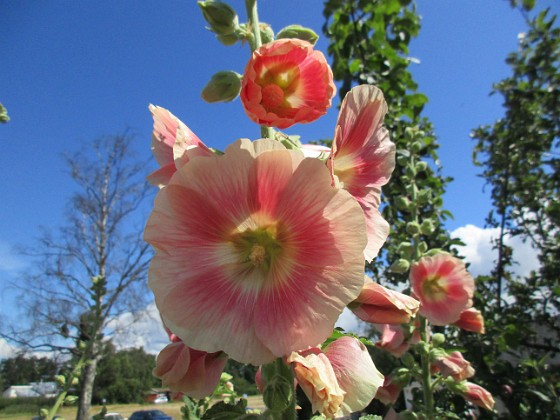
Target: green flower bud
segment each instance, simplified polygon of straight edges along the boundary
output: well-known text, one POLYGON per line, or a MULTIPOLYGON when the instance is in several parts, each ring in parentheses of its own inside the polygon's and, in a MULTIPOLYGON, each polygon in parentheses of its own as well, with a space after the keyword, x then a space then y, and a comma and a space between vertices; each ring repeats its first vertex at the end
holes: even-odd
POLYGON ((421 254, 423 254, 428 250, 428 246, 426 242, 423 241, 418 244, 418 249, 421 254))
POLYGON ((210 27, 209 29, 219 35, 230 35, 239 27, 237 14, 232 7, 225 3, 219 1, 209 0, 204 1, 199 1, 198 4, 201 9, 205 20, 209 23, 210 27))
POLYGON ((79 377, 75 376, 77 377, 73 377, 71 381, 71 385, 78 385, 79 383, 79 377))
POLYGON ((48 416, 49 412, 49 410, 44 408, 42 408, 41 410, 40 408, 39 414, 41 418, 46 418, 48 416))
POLYGON ((259 24, 261 40, 262 44, 265 44, 270 42, 274 40, 274 32, 269 24, 261 22, 259 24))
POLYGON ((409 242, 403 242, 398 245, 397 249, 397 253, 403 257, 406 258, 410 258, 412 253, 412 244, 409 242))
POLYGON ((290 38, 295 38, 309 42, 313 45, 316 43, 319 37, 312 29, 306 28, 300 25, 294 25, 290 25, 280 30, 277 35, 275 39, 290 38))
POLYGON ((422 172, 426 170, 428 166, 427 162, 423 161, 420 161, 416 163, 415 168, 417 173, 420 172, 422 172))
POLYGON ((434 333, 432 337, 432 342, 435 346, 439 346, 445 342, 445 335, 441 333, 434 333))
POLYGON ((7 112, 7 110, 0 102, 0 121, 1 123, 5 123, 9 121, 10 119, 7 112))
MULTIPOLYGON (((398 384, 406 384, 410 381, 411 377, 411 373, 409 369, 407 368, 399 368, 394 372, 393 377, 394 375, 393 383, 398 384)), ((409 356, 412 357, 409 353, 405 353, 409 356)), ((414 366, 414 361, 413 364, 414 366)))
POLYGON ((220 377, 220 380, 223 381, 229 381, 234 378, 233 377, 233 376, 228 373, 224 372, 223 372, 220 377))
POLYGON ((461 395, 466 392, 467 392, 468 388, 466 384, 466 381, 457 382, 452 376, 450 376, 444 380, 444 383, 448 389, 454 393, 461 395))
POLYGON ((435 226, 432 220, 430 219, 425 219, 420 226, 421 233, 425 235, 431 235, 435 230, 435 226))
POLYGON ((410 150, 415 153, 419 153, 424 147, 424 145, 419 141, 414 141, 410 146, 410 150))
POLYGON ((398 209, 401 210, 406 211, 404 210, 409 210, 410 204, 410 200, 406 197, 402 197, 402 196, 397 198, 395 203, 398 209))
POLYGON ((415 135, 416 130, 414 128, 410 127, 406 127, 404 132, 406 140, 413 140, 415 135))
POLYGON ((204 100, 209 103, 220 102, 229 102, 236 98, 239 94, 241 89, 241 75, 232 71, 221 71, 213 75, 211 79, 204 88, 201 95, 204 100))
POLYGON ((417 196, 417 202, 421 205, 427 204, 431 199, 432 197, 432 193, 429 189, 426 189, 418 191, 417 196))
POLYGON ((56 375, 54 378, 55 381, 58 385, 63 386, 65 385, 66 381, 66 379, 64 375, 56 375))
POLYGON ((406 232, 411 235, 415 235, 419 233, 421 228, 419 223, 415 222, 408 222, 406 228, 406 232))
POLYGON ((78 399, 78 397, 77 396, 69 395, 65 397, 64 402, 65 404, 70 405, 75 404, 78 399))
POLYGON ((279 375, 275 375, 267 384, 263 393, 263 400, 269 409, 274 412, 281 412, 287 409, 293 396, 293 391, 294 385, 285 378, 279 375))
POLYGON ((407 352, 401 358, 401 360, 406 367, 410 368, 415 366, 416 362, 411 354, 407 352))
POLYGON ((405 156, 402 155, 398 155, 396 159, 399 166, 403 166, 403 167, 407 165, 409 160, 409 158, 405 156))
POLYGON ((409 269, 410 267, 410 263, 408 260, 404 259, 401 258, 394 262, 389 268, 390 272, 400 274, 406 273, 409 269))
POLYGON ((221 43, 226 46, 230 46, 235 44, 239 39, 239 37, 234 33, 230 34, 224 35, 216 35, 216 37, 220 43, 221 43))

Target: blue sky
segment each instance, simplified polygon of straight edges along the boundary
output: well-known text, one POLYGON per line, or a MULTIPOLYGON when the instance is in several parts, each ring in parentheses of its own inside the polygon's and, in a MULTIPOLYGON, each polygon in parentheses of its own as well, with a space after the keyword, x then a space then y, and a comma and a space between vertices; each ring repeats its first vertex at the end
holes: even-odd
MULTIPOLYGON (((224 47, 208 32, 195 0, 157 2, 144 0, 53 1, 9 0, 2 3, 0 18, 0 100, 8 109, 11 122, 0 126, 0 198, 0 312, 9 299, 2 291, 26 263, 11 247, 32 244, 40 226, 56 227, 63 223, 66 201, 73 188, 61 155, 87 148, 95 137, 122 133, 127 129, 136 134, 135 148, 140 157, 148 157, 152 124, 148 103, 166 107, 180 118, 210 147, 222 148, 239 137, 257 138, 259 130, 244 114, 240 103, 206 104, 200 98, 200 91, 214 72, 231 68, 241 73, 249 55, 248 46, 224 47)), ((511 74, 503 59, 517 48, 517 34, 525 30, 524 18, 504 0, 417 0, 418 9, 423 18, 420 36, 412 43, 410 55, 421 61, 411 69, 420 89, 430 100, 423 114, 433 122, 441 145, 440 156, 445 175, 454 178, 445 197, 445 205, 456 217, 446 226, 451 230, 470 224, 482 227, 491 205, 471 161, 473 143, 468 133, 479 125, 493 122, 503 114, 500 97, 489 97, 492 84, 511 74)), ((261 20, 270 23, 276 31, 290 23, 298 23, 320 32, 323 21, 321 0, 259 0, 261 20)), ((326 116, 313 124, 296 126, 287 132, 302 135, 302 141, 332 137, 337 111, 334 106, 326 116)), ((560 10, 559 1, 543 0, 536 7, 551 6, 557 14, 560 10)), ((243 0, 231 0, 241 19, 245 20, 243 0)), ((326 52, 327 40, 322 36, 316 48, 326 52)))

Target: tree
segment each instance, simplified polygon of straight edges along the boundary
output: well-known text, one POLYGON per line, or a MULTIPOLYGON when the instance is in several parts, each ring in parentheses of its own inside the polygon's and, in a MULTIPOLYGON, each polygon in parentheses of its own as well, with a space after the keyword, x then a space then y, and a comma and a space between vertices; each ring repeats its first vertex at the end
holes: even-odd
POLYGON ((3 388, 7 388, 13 385, 24 385, 32 382, 53 381, 56 374, 58 373, 59 367, 56 361, 50 358, 44 357, 39 358, 35 356, 27 357, 24 355, 18 355, 14 357, 0 361, 0 381, 3 388))
POLYGON ((447 250, 454 243, 442 225, 451 212, 443 209, 442 196, 450 179, 442 176, 437 153, 438 146, 431 123, 420 115, 428 98, 417 91, 417 87, 408 68, 413 59, 408 56, 408 46, 411 39, 419 34, 420 18, 409 0, 330 0, 325 2, 324 13, 326 20, 323 31, 330 39, 328 50, 333 59, 332 66, 334 77, 342 82, 339 92, 342 99, 353 85, 366 83, 376 85, 383 91, 390 110, 385 119, 385 125, 397 147, 397 164, 391 180, 384 188, 384 198, 383 216, 391 226, 391 233, 379 256, 370 267, 379 283, 384 280, 394 284, 406 281, 407 266, 388 270, 388 267, 400 259, 410 259, 410 234, 406 231, 417 227, 408 226, 411 219, 411 206, 416 206, 415 210, 423 224, 421 238, 427 248, 443 248, 447 250), (426 165, 429 160, 435 165, 426 165))
POLYGON ((145 306, 146 272, 151 251, 141 237, 143 220, 137 212, 150 191, 144 179, 145 163, 136 159, 132 152, 131 136, 126 134, 101 138, 93 142, 91 155, 80 152, 66 158, 71 177, 78 187, 70 199, 65 223, 55 234, 44 229, 35 248, 26 252, 37 261, 33 271, 27 274, 19 285, 22 291, 20 302, 31 322, 29 329, 13 330, 7 337, 30 348, 54 351, 71 352, 75 359, 84 361, 81 371, 78 419, 88 419, 97 364, 101 356, 103 333, 111 320, 125 312, 136 313, 145 306))
POLYGON ((560 151, 560 29, 547 9, 530 18, 529 13, 535 1, 514 1, 511 6, 518 7, 527 21, 528 31, 519 37, 519 49, 507 57, 506 61, 512 69, 512 75, 494 85, 493 94, 502 95, 505 115, 493 124, 479 127, 471 135, 477 141, 473 155, 475 163, 482 168, 482 175, 489 186, 494 209, 487 218, 487 225, 498 229, 499 233, 494 245, 498 252, 495 268, 490 276, 478 280, 486 286, 479 298, 484 305, 489 339, 472 341, 471 347, 483 363, 489 387, 505 401, 509 411, 516 417, 560 415, 558 394, 559 378, 548 367, 547 358, 560 353, 560 282, 560 151), (518 237, 530 242, 539 255, 540 269, 526 278, 515 277, 511 269, 516 262, 511 248, 504 243, 507 236, 518 237), (513 360, 502 357, 506 350, 515 355, 513 360))
POLYGON ((141 348, 136 348, 117 351, 112 343, 108 343, 98 366, 98 373, 96 377, 94 387, 93 400, 99 403, 106 400, 106 403, 142 403, 145 392, 152 388, 161 386, 161 381, 152 375, 152 371, 155 366, 155 356, 148 354, 141 348))

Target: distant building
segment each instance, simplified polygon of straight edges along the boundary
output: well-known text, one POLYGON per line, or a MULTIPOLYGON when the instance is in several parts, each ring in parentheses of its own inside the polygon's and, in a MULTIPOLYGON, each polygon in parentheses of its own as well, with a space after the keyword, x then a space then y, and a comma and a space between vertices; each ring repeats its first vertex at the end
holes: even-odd
POLYGON ((13 385, 6 389, 1 395, 5 398, 27 398, 40 397, 53 398, 57 396, 58 392, 58 387, 56 382, 32 382, 27 385, 13 385))

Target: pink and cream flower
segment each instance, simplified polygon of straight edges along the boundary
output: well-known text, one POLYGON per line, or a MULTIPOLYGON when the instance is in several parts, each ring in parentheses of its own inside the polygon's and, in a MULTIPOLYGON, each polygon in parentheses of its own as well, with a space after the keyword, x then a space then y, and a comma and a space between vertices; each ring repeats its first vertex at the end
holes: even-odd
POLYGON ((292 353, 286 361, 293 363, 295 376, 303 390, 311 402, 313 411, 321 413, 328 418, 332 418, 349 414, 364 409, 371 401, 376 394, 379 387, 383 385, 384 377, 376 368, 365 346, 358 339, 351 337, 342 337, 328 344, 323 350, 314 348, 298 353, 292 353))
POLYGON ((485 334, 485 328, 484 319, 480 311, 474 308, 470 308, 461 312, 460 317, 458 321, 454 323, 454 325, 464 330, 481 334, 485 334))
POLYGON ((389 225, 382 217, 379 211, 381 187, 387 183, 395 166, 395 145, 390 140, 388 131, 382 126, 387 107, 383 94, 377 87, 370 85, 362 85, 354 88, 347 94, 342 103, 335 130, 333 146, 328 164, 333 176, 333 183, 339 185, 351 193, 360 204, 365 214, 368 243, 365 253, 366 260, 370 261, 376 256, 387 237, 389 232, 389 225))
POLYGON ((148 181, 152 184, 161 187, 167 185, 174 172, 195 156, 213 156, 212 151, 183 123, 169 111, 158 106, 150 105, 149 108, 153 116, 154 121, 151 148, 155 158, 161 168, 148 175, 148 181))
POLYGON ((364 287, 357 298, 347 306, 358 318, 366 322, 380 324, 399 324, 408 323, 412 317, 414 317, 419 308, 420 302, 410 296, 394 291, 388 289, 375 282, 366 275, 364 287))
POLYGON ((169 387, 172 391, 180 392, 197 399, 201 399, 212 394, 217 385, 228 358, 226 354, 222 352, 209 353, 193 349, 188 347, 181 341, 174 341, 166 346, 158 355, 156 361, 156 366, 153 372, 154 376, 161 378, 163 385, 169 387))
POLYGON ((416 328, 409 334, 401 325, 391 324, 374 324, 374 326, 381 334, 380 340, 376 344, 376 346, 388 352, 397 357, 402 356, 409 349, 411 345, 417 344, 420 340, 420 335, 416 328))
POLYGON ((306 123, 311 122, 324 115, 331 105, 331 101, 336 91, 331 70, 323 54, 319 51, 314 50, 312 45, 308 42, 297 39, 281 39, 266 44, 255 50, 245 69, 240 96, 245 110, 250 119, 259 124, 283 129, 291 126, 296 123, 306 123))
POLYGON ((470 364, 463 356, 461 352, 454 351, 442 357, 437 357, 433 362, 433 366, 437 368, 441 373, 443 377, 448 377, 450 376, 457 381, 462 381, 475 375, 475 371, 470 364))
POLYGON ((330 173, 319 159, 305 158, 300 151, 287 150, 278 142, 271 140, 239 140, 228 147, 224 155, 192 159, 174 174, 167 187, 160 190, 145 230, 145 238, 156 250, 149 271, 149 283, 165 324, 180 338, 194 348, 209 352, 223 351, 238 361, 258 365, 322 342, 331 334, 333 326, 344 307, 358 296, 364 281, 363 251, 366 242, 363 211, 348 192, 332 187, 330 173))
POLYGON ((420 300, 421 304, 419 312, 435 325, 443 325, 452 324, 459 320, 462 312, 471 307, 474 290, 474 281, 467 271, 464 264, 461 260, 446 253, 440 253, 433 256, 424 257, 411 266, 410 278, 414 295, 420 300))
POLYGON ((386 405, 395 405, 403 389, 403 384, 397 382, 393 376, 385 376, 383 386, 378 389, 375 398, 381 402, 386 405))
POLYGON ((478 406, 487 410, 492 410, 494 406, 495 402, 493 397, 491 393, 484 388, 476 384, 469 382, 464 382, 464 390, 461 394, 466 400, 478 406))

